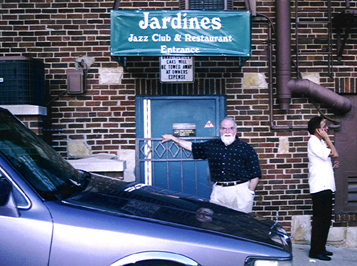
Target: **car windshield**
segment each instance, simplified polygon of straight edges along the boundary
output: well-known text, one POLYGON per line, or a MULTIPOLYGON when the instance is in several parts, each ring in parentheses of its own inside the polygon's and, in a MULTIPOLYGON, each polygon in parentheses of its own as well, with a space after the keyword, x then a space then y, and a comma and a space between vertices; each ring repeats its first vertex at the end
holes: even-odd
POLYGON ((22 176, 43 198, 48 200, 61 199, 71 194, 84 186, 86 176, 75 169, 56 152, 56 151, 9 113, 2 109, 0 112, 0 152, 8 161, 22 176))

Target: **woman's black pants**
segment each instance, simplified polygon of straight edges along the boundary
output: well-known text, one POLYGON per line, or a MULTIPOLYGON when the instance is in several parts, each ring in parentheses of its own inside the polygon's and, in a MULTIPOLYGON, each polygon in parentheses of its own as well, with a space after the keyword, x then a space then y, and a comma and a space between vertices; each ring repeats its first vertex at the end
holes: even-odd
POLYGON ((333 192, 330 190, 325 190, 320 192, 311 194, 312 198, 313 210, 311 238, 311 242, 310 255, 319 255, 324 253, 328 235, 331 223, 332 213, 332 202, 333 192))

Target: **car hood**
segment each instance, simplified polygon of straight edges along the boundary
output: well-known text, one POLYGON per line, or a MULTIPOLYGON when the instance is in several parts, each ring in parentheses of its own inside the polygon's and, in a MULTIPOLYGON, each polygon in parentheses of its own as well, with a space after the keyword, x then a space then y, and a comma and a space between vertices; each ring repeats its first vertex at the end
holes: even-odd
POLYGON ((278 223, 262 217, 252 214, 248 214, 236 211, 211 203, 204 199, 135 182, 129 183, 115 179, 93 175, 86 189, 75 196, 70 197, 63 201, 65 204, 69 204, 91 209, 97 211, 110 213, 112 215, 121 215, 130 216, 136 219, 148 219, 154 222, 168 224, 172 226, 188 227, 195 230, 203 230, 211 233, 229 236, 273 246, 291 252, 291 244, 290 239, 284 230, 278 223))

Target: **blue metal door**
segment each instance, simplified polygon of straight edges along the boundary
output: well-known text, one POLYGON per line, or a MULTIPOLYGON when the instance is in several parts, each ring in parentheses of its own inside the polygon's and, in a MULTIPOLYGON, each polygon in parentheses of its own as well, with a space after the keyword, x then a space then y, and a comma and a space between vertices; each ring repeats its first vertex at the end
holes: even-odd
POLYGON ((137 112, 136 120, 137 128, 137 137, 144 140, 143 144, 138 144, 137 151, 138 166, 135 174, 140 175, 140 181, 149 184, 176 191, 208 198, 210 193, 208 165, 206 161, 197 160, 193 160, 190 152, 181 149, 172 142, 161 144, 161 136, 164 134, 177 134, 186 139, 192 141, 205 141, 207 137, 215 137, 219 136, 219 123, 225 116, 225 96, 218 95, 216 96, 137 96, 136 102, 137 112), (144 157, 148 160, 139 162, 144 157))

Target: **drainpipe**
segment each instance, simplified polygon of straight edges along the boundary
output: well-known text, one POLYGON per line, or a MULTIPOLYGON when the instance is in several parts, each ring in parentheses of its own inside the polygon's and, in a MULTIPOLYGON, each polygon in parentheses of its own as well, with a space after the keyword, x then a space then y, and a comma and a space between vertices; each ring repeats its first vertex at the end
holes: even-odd
POLYGON ((291 63, 291 46, 290 41, 291 37, 290 32, 290 18, 291 14, 290 9, 290 0, 276 0, 276 22, 277 32, 276 37, 277 49, 276 53, 277 61, 277 96, 282 110, 288 110, 291 96, 291 92, 306 94, 313 98, 314 98, 327 105, 334 108, 342 113, 345 113, 350 111, 352 107, 350 100, 320 85, 308 80, 290 80, 291 63))
POLYGON ((289 110, 289 106, 291 97, 291 93, 287 86, 287 84, 291 78, 291 37, 290 30, 291 32, 290 20, 291 16, 290 5, 290 0, 276 0, 276 48, 277 52, 276 57, 276 73, 277 95, 278 102, 281 110, 289 110))
POLYGON ((118 10, 119 8, 119 7, 121 0, 114 0, 113 8, 114 10, 118 10))
POLYGON ((299 80, 290 80, 288 83, 288 87, 292 93, 305 94, 318 101, 324 103, 328 106, 338 110, 343 114, 349 112, 352 107, 350 100, 347 98, 339 95, 328 89, 309 80, 305 79, 301 79, 299 80))
MULTIPOLYGON (((283 130, 285 131, 291 129, 291 126, 280 125, 280 126, 275 125, 274 119, 273 108, 273 62, 272 53, 273 55, 272 48, 272 38, 273 30, 275 36, 276 34, 273 27, 273 24, 270 18, 265 15, 258 13, 257 12, 257 17, 253 17, 253 23, 266 23, 267 27, 267 39, 266 43, 267 45, 267 49, 268 75, 268 79, 269 103, 268 101, 269 107, 269 124, 271 129, 276 130, 283 130)), ((306 126, 305 128, 301 128, 303 129, 306 130, 306 126)))

